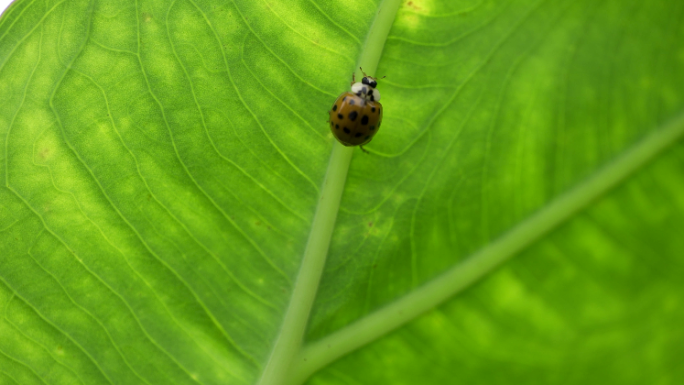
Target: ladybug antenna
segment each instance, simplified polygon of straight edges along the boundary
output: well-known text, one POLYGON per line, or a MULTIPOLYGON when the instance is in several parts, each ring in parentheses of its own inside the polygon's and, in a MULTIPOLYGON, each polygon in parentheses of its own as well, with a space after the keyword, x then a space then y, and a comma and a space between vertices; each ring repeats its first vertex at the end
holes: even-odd
POLYGON ((359 67, 359 68, 363 74, 363 76, 374 80, 383 79, 387 76, 383 76, 382 78, 373 77, 368 75, 363 71, 362 67, 359 67))

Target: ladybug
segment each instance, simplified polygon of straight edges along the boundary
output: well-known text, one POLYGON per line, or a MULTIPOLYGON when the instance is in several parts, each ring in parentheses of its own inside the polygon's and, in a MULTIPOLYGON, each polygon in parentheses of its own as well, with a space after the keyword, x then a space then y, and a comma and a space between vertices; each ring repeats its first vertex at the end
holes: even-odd
POLYGON ((380 94, 376 88, 378 80, 363 73, 363 78, 361 82, 355 82, 354 75, 352 78, 351 91, 342 93, 334 103, 329 113, 330 130, 340 143, 346 146, 362 146, 370 142, 380 127, 383 113, 382 106, 379 102, 380 94))

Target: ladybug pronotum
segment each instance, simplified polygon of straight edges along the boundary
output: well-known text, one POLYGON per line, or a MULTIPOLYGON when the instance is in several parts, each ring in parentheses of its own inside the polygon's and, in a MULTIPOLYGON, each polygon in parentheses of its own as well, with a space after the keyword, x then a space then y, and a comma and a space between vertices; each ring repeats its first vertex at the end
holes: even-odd
POLYGON ((377 83, 375 78, 369 76, 365 74, 361 82, 352 82, 351 91, 342 93, 337 99, 329 112, 331 131, 339 142, 346 146, 362 146, 370 142, 380 127, 383 111, 380 102, 380 92, 376 89, 377 83))

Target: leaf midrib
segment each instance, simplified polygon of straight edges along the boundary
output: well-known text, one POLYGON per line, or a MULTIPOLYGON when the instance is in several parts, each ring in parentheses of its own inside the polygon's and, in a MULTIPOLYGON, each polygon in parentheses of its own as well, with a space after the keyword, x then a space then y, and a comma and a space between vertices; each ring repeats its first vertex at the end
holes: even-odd
MULTIPOLYGON (((291 374, 297 371, 295 359, 301 352, 304 334, 318 289, 334 228, 337 215, 340 210, 340 203, 354 147, 346 147, 335 141, 333 145, 332 153, 320 192, 316 209, 300 269, 294 283, 290 302, 284 316, 283 322, 263 371, 258 381, 259 385, 293 384, 291 374)), ((374 74, 396 14, 401 4, 401 0, 383 0, 372 23, 359 57, 358 66, 363 67, 367 73, 374 74)), ((355 70, 357 76, 361 76, 360 70, 355 70)))

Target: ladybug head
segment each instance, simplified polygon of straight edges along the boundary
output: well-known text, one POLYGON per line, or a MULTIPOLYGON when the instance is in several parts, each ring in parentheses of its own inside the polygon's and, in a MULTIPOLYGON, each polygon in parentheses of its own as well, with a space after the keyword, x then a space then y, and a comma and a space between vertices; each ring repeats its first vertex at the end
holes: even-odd
POLYGON ((362 83, 369 86, 369 87, 373 89, 376 88, 377 84, 377 81, 374 79, 368 76, 364 76, 362 80, 362 83))

